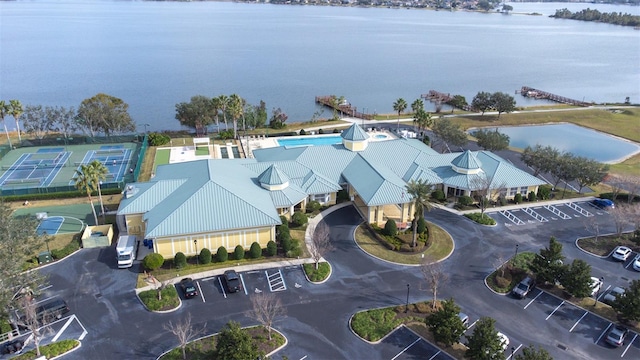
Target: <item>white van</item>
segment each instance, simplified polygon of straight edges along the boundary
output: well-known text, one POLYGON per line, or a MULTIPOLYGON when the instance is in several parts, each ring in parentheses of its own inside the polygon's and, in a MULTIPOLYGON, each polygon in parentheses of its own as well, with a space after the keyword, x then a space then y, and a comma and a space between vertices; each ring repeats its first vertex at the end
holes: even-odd
POLYGON ((132 235, 123 235, 119 237, 116 248, 117 256, 118 268, 128 268, 132 266, 134 261, 136 257, 137 247, 137 240, 136 236, 132 235))

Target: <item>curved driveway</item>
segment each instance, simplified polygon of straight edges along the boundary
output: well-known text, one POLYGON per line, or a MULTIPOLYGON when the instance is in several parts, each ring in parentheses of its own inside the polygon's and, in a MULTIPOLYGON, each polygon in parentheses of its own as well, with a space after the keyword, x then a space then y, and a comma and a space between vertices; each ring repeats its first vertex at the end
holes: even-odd
MULTIPOLYGON (((354 229, 362 220, 353 207, 345 207, 326 216, 324 220, 330 227, 334 249, 325 257, 333 266, 333 275, 322 285, 303 284, 278 293, 287 310, 287 315, 276 322, 275 327, 289 339, 289 345, 276 354, 276 358, 286 356, 290 359, 300 359, 306 356, 310 359, 388 359, 387 354, 395 354, 402 350, 402 345, 379 344, 372 345, 362 341, 349 331, 348 320, 353 314, 361 310, 378 307, 405 304, 407 284, 411 285, 410 302, 430 299, 430 294, 418 268, 390 264, 365 255, 353 242, 354 229)), ((179 310, 166 314, 152 314, 143 309, 134 292, 137 269, 116 270, 113 248, 84 250, 68 259, 42 270, 50 275, 52 287, 47 295, 59 295, 66 299, 71 309, 88 330, 81 349, 67 356, 71 359, 154 359, 161 353, 177 345, 176 339, 161 327, 165 322, 182 318, 189 311, 200 326, 205 323, 211 332, 217 332, 231 319, 251 326, 255 321, 245 316, 245 311, 250 308, 250 295, 234 294, 223 300, 210 298, 205 302, 193 300, 185 301, 179 310)), ((485 288, 483 278, 493 270, 496 257, 510 258, 515 250, 515 244, 519 244, 519 251, 536 251, 547 244, 552 234, 564 244, 564 252, 568 259, 583 258, 594 264, 594 272, 616 280, 616 264, 589 256, 576 249, 573 242, 577 236, 586 235, 583 223, 576 220, 525 225, 518 227, 505 227, 501 221, 497 227, 482 227, 463 217, 441 210, 434 210, 426 214, 426 218, 447 230, 455 240, 457 250, 443 263, 451 278, 440 290, 441 298, 453 297, 474 320, 481 316, 490 316, 496 319, 500 330, 512 336, 512 344, 540 344, 558 358, 567 357, 567 351, 573 351, 571 356, 590 357, 578 349, 558 350, 556 342, 569 337, 547 323, 536 320, 518 323, 517 311, 522 311, 522 303, 508 297, 496 295, 485 288)), ((611 228, 605 215, 599 218, 603 229, 611 228)), ((283 269, 284 274, 301 272, 297 269, 283 269)), ((215 290, 212 280, 202 284, 215 290)))

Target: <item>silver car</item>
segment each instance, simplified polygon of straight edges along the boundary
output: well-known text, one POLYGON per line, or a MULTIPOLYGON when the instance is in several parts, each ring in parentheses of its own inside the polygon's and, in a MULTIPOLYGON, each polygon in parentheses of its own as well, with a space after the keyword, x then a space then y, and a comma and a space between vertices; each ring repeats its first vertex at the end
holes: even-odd
POLYGON ((525 298, 526 296, 534 286, 535 282, 534 281, 531 277, 527 276, 526 278, 521 281, 518 285, 514 287, 512 291, 513 295, 521 299, 525 298))

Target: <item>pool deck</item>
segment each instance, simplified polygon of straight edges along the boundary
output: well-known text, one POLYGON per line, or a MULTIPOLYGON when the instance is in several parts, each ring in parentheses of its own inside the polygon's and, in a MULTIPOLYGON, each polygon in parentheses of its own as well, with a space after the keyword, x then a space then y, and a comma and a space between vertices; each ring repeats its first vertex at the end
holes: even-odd
MULTIPOLYGON (((280 146, 278 142, 278 137, 271 138, 263 136, 247 136, 240 139, 242 146, 246 150, 248 158, 253 158, 253 151, 257 149, 271 148, 280 146)), ((371 128, 369 128, 367 132, 370 136, 369 141, 384 141, 398 138, 397 136, 388 131, 377 131, 371 128)), ((302 136, 284 137, 287 139, 302 139, 310 137, 334 137, 340 135, 336 133, 326 134, 315 134, 315 132, 311 132, 311 134, 302 136)), ((302 147, 307 145, 298 145, 302 147)))

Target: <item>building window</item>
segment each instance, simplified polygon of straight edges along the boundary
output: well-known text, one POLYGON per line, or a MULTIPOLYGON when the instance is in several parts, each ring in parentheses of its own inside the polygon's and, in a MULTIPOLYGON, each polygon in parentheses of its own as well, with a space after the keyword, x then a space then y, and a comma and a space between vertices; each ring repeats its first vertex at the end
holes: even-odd
POLYGON ((509 196, 515 196, 518 191, 518 187, 512 187, 509 192, 509 196))
POLYGON ((330 194, 326 193, 327 194, 315 194, 311 195, 311 199, 320 203, 321 204, 325 204, 329 202, 330 200, 330 194))
POLYGON ((520 188, 520 194, 524 196, 528 195, 527 194, 528 188, 527 186, 524 186, 520 188))

